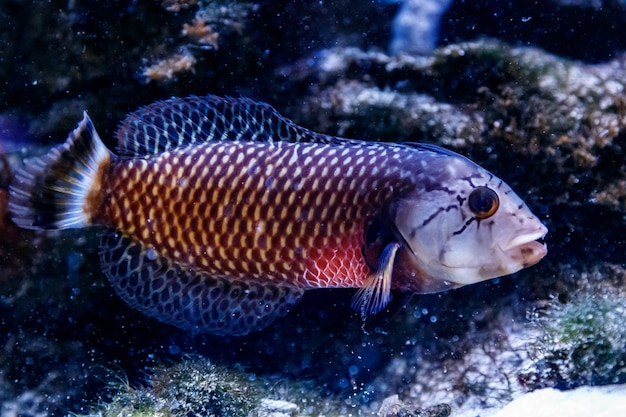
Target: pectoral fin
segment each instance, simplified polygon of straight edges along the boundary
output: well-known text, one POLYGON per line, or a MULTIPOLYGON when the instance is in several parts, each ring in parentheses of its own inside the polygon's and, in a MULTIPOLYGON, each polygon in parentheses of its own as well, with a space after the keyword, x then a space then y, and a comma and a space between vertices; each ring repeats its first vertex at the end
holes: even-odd
POLYGON ((364 287, 360 289, 353 298, 351 305, 353 309, 360 312, 363 318, 369 315, 375 314, 383 310, 389 302, 391 298, 391 280, 395 256, 400 246, 398 242, 393 242, 386 245, 382 252, 374 269, 364 283, 364 287))

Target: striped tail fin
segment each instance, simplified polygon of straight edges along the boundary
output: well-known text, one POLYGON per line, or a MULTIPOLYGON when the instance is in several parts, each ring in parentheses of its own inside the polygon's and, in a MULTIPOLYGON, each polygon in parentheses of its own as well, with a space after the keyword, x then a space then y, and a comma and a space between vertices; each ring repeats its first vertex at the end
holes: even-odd
POLYGON ((90 225, 101 206, 103 201, 102 181, 114 155, 103 144, 86 112, 77 128, 70 133, 65 143, 54 148, 46 155, 25 161, 24 167, 17 172, 10 190, 9 208, 13 221, 22 228, 40 230, 78 228, 90 225))

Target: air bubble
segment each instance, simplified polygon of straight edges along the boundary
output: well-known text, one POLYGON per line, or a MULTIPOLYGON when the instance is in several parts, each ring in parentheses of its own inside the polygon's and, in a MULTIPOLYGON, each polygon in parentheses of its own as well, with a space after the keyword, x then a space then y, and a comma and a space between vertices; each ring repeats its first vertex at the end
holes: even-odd
POLYGON ((154 261, 156 260, 158 255, 156 250, 153 248, 148 248, 146 252, 146 259, 150 261, 154 261))

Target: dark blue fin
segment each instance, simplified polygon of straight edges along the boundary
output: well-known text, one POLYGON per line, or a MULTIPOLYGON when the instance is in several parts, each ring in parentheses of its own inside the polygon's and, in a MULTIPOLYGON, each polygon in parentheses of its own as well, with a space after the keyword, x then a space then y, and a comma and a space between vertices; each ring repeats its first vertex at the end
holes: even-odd
POLYGON ((205 273, 172 262, 156 253, 155 249, 148 249, 129 237, 108 229, 101 237, 100 255, 104 271, 119 296, 132 307, 163 322, 194 332, 206 332, 218 335, 244 335, 250 332, 264 328, 277 318, 286 314, 300 299, 304 292, 301 288, 284 285, 264 285, 252 282, 245 282, 222 277, 212 277, 205 273))
POLYGON ((402 142, 397 145, 400 145, 416 149, 422 151, 426 151, 434 153, 441 155, 465 159, 473 164, 473 162, 464 156, 459 154, 456 152, 446 148, 433 144, 428 143, 410 142, 402 142))
POLYGON ((220 97, 210 95, 202 97, 173 98, 169 100, 152 103, 130 114, 122 123, 117 133, 119 155, 138 157, 158 154, 176 148, 184 147, 212 141, 252 141, 271 142, 275 141, 333 143, 343 140, 330 136, 319 134, 298 126, 288 119, 282 116, 268 104, 255 102, 245 98, 220 97))
POLYGON ((361 313, 363 318, 369 315, 378 313, 384 309, 391 299, 391 283, 394 261, 396 253, 401 245, 395 241, 385 246, 380 256, 376 266, 366 280, 363 287, 354 296, 351 304, 352 308, 361 313))
POLYGON ((88 116, 85 112, 82 121, 69 135, 65 143, 54 148, 44 156, 25 161, 24 166, 17 172, 10 189, 9 207, 13 221, 20 227, 34 230, 77 228, 89 226, 100 208, 104 195, 101 191, 103 177, 113 157, 109 150, 104 146, 88 116))

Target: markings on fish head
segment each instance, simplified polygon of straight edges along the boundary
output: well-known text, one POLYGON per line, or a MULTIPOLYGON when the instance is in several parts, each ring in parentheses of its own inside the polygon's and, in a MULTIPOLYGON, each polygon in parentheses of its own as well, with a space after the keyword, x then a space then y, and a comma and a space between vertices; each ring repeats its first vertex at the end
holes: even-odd
MULTIPOLYGON (((443 207, 439 207, 432 213, 422 222, 421 227, 425 227, 426 226, 432 221, 436 219, 439 214, 446 213, 450 211, 451 210, 459 209, 460 208, 456 205, 448 205, 450 206, 443 207)), ((413 229, 414 234, 416 229, 413 229)))

